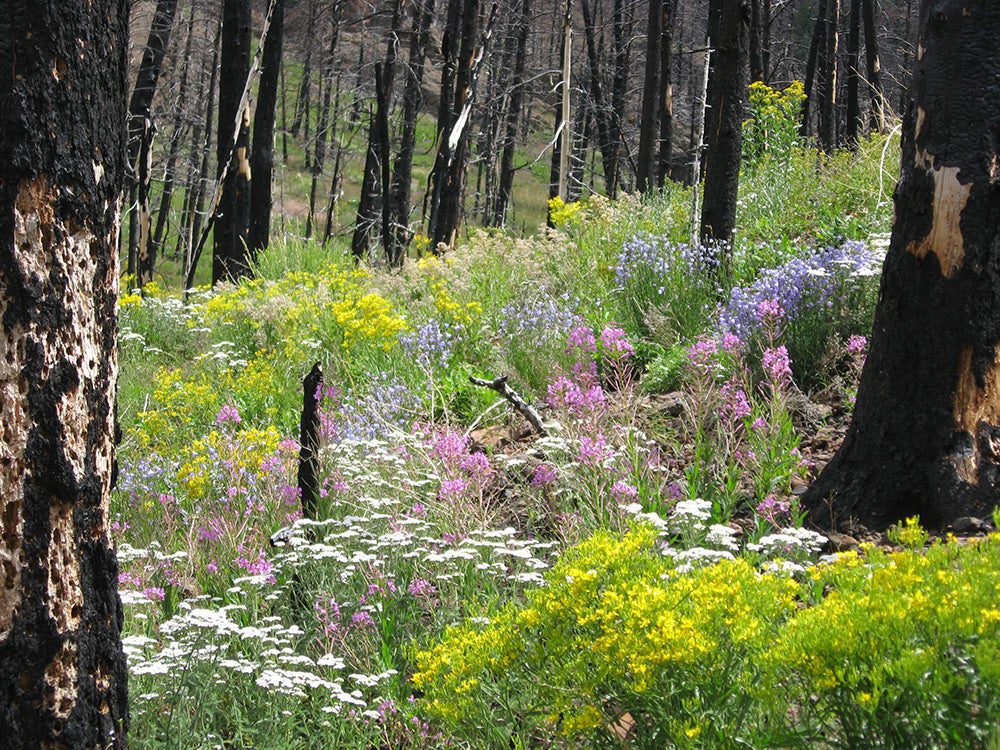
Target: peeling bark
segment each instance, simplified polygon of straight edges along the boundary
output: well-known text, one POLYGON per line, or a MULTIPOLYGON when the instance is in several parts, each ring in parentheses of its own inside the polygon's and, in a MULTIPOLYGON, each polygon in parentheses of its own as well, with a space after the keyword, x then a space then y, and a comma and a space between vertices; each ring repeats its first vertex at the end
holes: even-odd
POLYGON ((87 8, 53 1, 28 4, 2 1, 0 18, 18 18, 16 26, 0 26, 0 67, 13 73, 0 78, 0 293, 0 567, 0 734, 5 748, 122 748, 128 723, 126 664, 120 641, 122 610, 117 594, 117 563, 108 532, 108 506, 114 474, 114 390, 117 377, 116 312, 120 199, 126 167, 126 57, 128 8, 125 0, 94 0, 87 8))
POLYGON ((854 419, 841 449, 803 499, 816 521, 825 525, 848 524, 852 518, 879 528, 916 513, 929 526, 943 526, 962 515, 984 516, 996 505, 1000 484, 1000 366, 996 352, 1000 339, 1000 63, 995 41, 1000 33, 1000 5, 943 0, 924 4, 921 14, 921 37, 911 105, 904 120, 901 176, 894 195, 896 213, 890 249, 885 263, 870 352, 862 374, 854 419))

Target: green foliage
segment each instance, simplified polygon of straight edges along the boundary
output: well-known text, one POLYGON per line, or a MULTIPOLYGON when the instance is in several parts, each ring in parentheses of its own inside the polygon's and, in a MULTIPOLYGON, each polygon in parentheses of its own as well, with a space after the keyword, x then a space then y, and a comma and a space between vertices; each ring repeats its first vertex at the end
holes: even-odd
POLYGON ((617 747, 616 735, 628 733, 631 748, 815 747, 818 741, 834 747, 985 747, 1000 709, 1000 611, 995 606, 1000 577, 1000 536, 971 545, 937 544, 925 552, 847 554, 813 568, 802 584, 782 574, 758 573, 744 560, 733 560, 684 574, 657 552, 652 532, 641 529, 621 537, 600 533, 568 552, 547 577, 548 585, 530 594, 524 606, 507 606, 491 616, 488 624, 465 624, 448 630, 442 640, 418 654, 414 683, 424 692, 423 705, 461 741, 480 748, 545 742, 557 747, 617 747))

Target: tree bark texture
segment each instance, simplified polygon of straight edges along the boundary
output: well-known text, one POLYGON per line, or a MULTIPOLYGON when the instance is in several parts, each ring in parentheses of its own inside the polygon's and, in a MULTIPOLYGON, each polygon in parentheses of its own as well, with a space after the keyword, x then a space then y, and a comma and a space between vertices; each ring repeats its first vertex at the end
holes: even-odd
POLYGON ((877 529, 915 513, 929 526, 941 526, 962 515, 984 515, 996 504, 1000 482, 1000 357, 1000 86, 1000 4, 982 1, 940 0, 922 3, 919 51, 912 99, 904 121, 901 177, 896 188, 894 229, 884 268, 869 355, 863 370, 853 420, 843 445, 804 498, 815 522, 830 526, 857 520, 877 529))
POLYGON ((672 166, 673 128, 673 37, 675 0, 663 0, 661 27, 660 60, 660 81, 661 91, 658 106, 659 131, 658 158, 656 181, 658 187, 662 188, 672 166))
POLYGON ((871 96, 870 125, 879 132, 886 132, 886 104, 885 95, 881 80, 881 63, 878 50, 877 31, 875 20, 878 11, 877 0, 861 0, 861 10, 865 41, 866 61, 868 84, 871 96))
POLYGON ((661 83, 660 58, 661 30, 663 4, 670 0, 649 0, 649 8, 643 94, 639 126, 640 130, 637 167, 637 189, 644 194, 655 187, 656 162, 655 145, 658 137, 657 118, 657 108, 661 83))
POLYGON ((706 126, 707 150, 704 169, 705 179, 700 235, 703 242, 731 243, 735 229, 742 135, 748 72, 748 45, 750 10, 747 0, 712 0, 717 13, 710 12, 710 36, 712 49, 708 89, 708 112, 706 126))
POLYGON ((848 145, 853 148, 856 144, 862 128, 859 95, 860 72, 859 68, 860 54, 861 0, 852 0, 848 29, 847 51, 845 65, 847 78, 846 107, 846 135, 845 139, 848 145))
POLYGON ((818 90, 819 106, 818 133, 820 144, 825 151, 831 152, 837 144, 837 127, 838 60, 840 8, 840 0, 827 0, 827 14, 824 30, 825 37, 820 58, 820 80, 818 90))
POLYGON ((262 57, 262 66, 258 89, 258 97, 254 118, 250 166, 253 177, 250 187, 250 221, 248 239, 250 252, 252 257, 269 245, 272 202, 272 181, 274 157, 274 137, 278 88, 282 59, 285 0, 273 0, 270 23, 262 57))
POLYGON ((225 177, 215 223, 212 282, 234 281, 251 274, 247 245, 250 211, 249 106, 244 106, 240 111, 242 95, 250 70, 251 24, 251 0, 224 0, 221 42, 221 63, 219 85, 219 113, 217 147, 218 173, 220 177, 228 161, 229 167, 225 177))
POLYGON ((499 181, 492 216, 494 226, 503 226, 506 222, 509 207, 511 203, 515 170, 514 161, 519 122, 524 98, 525 78, 525 62, 532 9, 531 0, 520 0, 520 18, 517 28, 517 44, 515 56, 515 65, 509 100, 505 114, 505 133, 499 171, 499 181))
POLYGON ((117 591, 118 567, 109 532, 109 500, 114 478, 114 393, 117 379, 116 310, 121 197, 126 173, 127 1, 93 0, 89 3, 0 1, 0 207, 0 566, 0 743, 6 748, 125 748, 128 721, 126 664, 120 638, 123 614, 117 591))
POLYGON ((802 110, 802 119, 799 133, 802 138, 808 137, 810 130, 810 120, 812 109, 812 101, 816 89, 814 83, 817 61, 820 55, 820 48, 825 42, 825 26, 828 0, 818 0, 817 13, 814 24, 807 60, 804 78, 804 89, 805 97, 802 110))

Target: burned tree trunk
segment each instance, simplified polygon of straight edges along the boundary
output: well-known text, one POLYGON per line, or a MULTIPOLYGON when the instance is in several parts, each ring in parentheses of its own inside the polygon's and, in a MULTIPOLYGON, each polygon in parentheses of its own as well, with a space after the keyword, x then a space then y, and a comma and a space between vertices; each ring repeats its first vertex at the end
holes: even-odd
POLYGON ((617 177, 617 151, 613 145, 614 141, 601 78, 600 56, 595 38, 595 26, 593 13, 588 0, 581 0, 584 23, 585 37, 590 73, 589 79, 591 96, 593 103, 593 116, 598 132, 598 145, 601 153, 604 175, 605 188, 608 195, 614 195, 616 191, 617 177))
POLYGON ((492 214, 493 226, 503 226, 506 222, 508 211, 512 197, 515 170, 514 165, 514 158, 525 85, 525 62, 532 9, 531 0, 520 0, 520 18, 517 30, 517 43, 515 55, 515 67, 511 87, 510 97, 505 115, 505 131, 499 171, 499 180, 492 214))
POLYGON ((846 142, 852 148, 856 145, 861 131, 861 118, 859 98, 859 89, 860 73, 859 69, 860 35, 861 19, 860 0, 852 0, 852 4, 849 19, 846 66, 847 81, 846 124, 846 142))
POLYGON ((126 172, 127 1, 93 0, 86 5, 47 0, 33 3, 29 12, 5 2, 0 11, 0 188, 0 458, 0 700, 0 735, 4 748, 125 748, 128 723, 126 663, 120 640, 124 612, 117 594, 118 566, 109 531, 109 501, 115 473, 114 398, 117 377, 116 314, 120 201, 126 172))
POLYGON ((886 132, 886 103, 885 96, 881 81, 881 64, 878 50, 877 33, 875 21, 877 9, 877 0, 861 0, 861 10, 865 42, 867 75, 871 98, 870 121, 871 127, 880 132, 886 132))
POLYGON ((390 189, 390 203, 395 225, 392 231, 392 247, 390 265, 400 265, 409 240, 409 217, 413 156, 415 148, 417 120, 421 102, 426 54, 434 12, 435 0, 418 0, 413 5, 413 17, 405 84, 402 102, 402 130, 396 159, 393 165, 392 183, 390 189))
POLYGON ((253 258, 269 244, 272 197, 272 180, 274 156, 274 135, 278 88, 282 57, 285 0, 274 0, 271 12, 271 19, 265 44, 258 90, 258 100, 254 117, 252 147, 250 161, 251 173, 253 177, 250 188, 250 223, 248 237, 249 252, 253 258))
POLYGON ((672 160, 673 136, 673 45, 674 7, 676 0, 663 0, 661 28, 660 61, 660 83, 661 89, 659 105, 659 137, 656 182, 658 187, 662 188, 670 171, 672 160))
POLYGON ((799 132, 800 136, 804 138, 810 134, 810 119, 812 108, 812 101, 814 94, 814 83, 816 67, 820 54, 820 48, 825 42, 825 28, 828 0, 818 0, 817 13, 814 24, 807 60, 804 79, 804 88, 805 98, 803 102, 801 126, 799 132))
POLYGON ((836 145, 837 92, 838 88, 838 63, 840 0, 827 0, 827 14, 824 33, 825 37, 820 58, 820 74, 818 124, 818 134, 821 147, 828 152, 832 151, 836 145))
POLYGON ((297 486, 300 494, 303 516, 308 519, 315 520, 317 516, 319 493, 319 479, 320 417, 319 411, 320 393, 323 386, 323 376, 320 364, 317 361, 303 381, 303 407, 300 419, 300 448, 297 473, 297 486))
POLYGON ((308 144, 310 109, 310 95, 312 64, 312 53, 316 20, 316 0, 308 0, 308 15, 305 44, 305 58, 292 122, 290 130, 293 136, 298 136, 301 128, 305 125, 304 140, 308 144))
POLYGON ((829 526, 846 525, 853 519, 878 528, 917 513, 925 524, 941 527, 961 515, 984 515, 996 504, 1000 485, 1000 315, 1000 182, 996 166, 1000 161, 1000 59, 995 42, 1000 35, 1000 4, 945 0, 922 5, 920 44, 913 94, 904 122, 901 176, 895 192, 895 222, 883 273, 870 350, 862 374, 853 419, 843 445, 803 499, 816 522, 829 526))
POLYGON ((248 157, 249 137, 249 105, 243 101, 242 93, 250 72, 251 20, 251 0, 224 0, 219 91, 219 113, 217 147, 218 173, 224 180, 214 228, 214 245, 212 279, 213 285, 221 281, 234 281, 251 274, 247 245, 250 213, 250 165, 248 157))
POLYGON ((709 108, 706 125, 707 149, 704 168, 705 180, 700 235, 702 242, 731 243, 735 229, 739 173, 741 160, 742 126, 746 93, 749 11, 747 0, 712 0, 709 13, 709 33, 712 49, 707 99, 709 108))
POLYGON ((142 164, 138 161, 151 152, 153 129, 151 116, 152 104, 169 40, 178 0, 158 0, 128 109, 128 166, 133 179, 130 186, 129 245, 127 272, 131 274, 140 274, 139 256, 145 249, 140 250, 140 240, 144 236, 139 222, 144 218, 147 224, 144 240, 148 241, 148 201, 144 204, 147 208, 145 216, 141 218, 135 207, 142 179, 146 178, 145 190, 148 194, 148 161, 142 164), (146 169, 145 175, 139 173, 146 169))
POLYGON ((649 0, 649 6, 644 83, 639 127, 640 131, 637 168, 637 189, 644 194, 655 187, 656 162, 655 146, 659 130, 657 126, 657 107, 660 94, 661 70, 660 52, 662 13, 663 4, 670 0, 649 0))
MULTIPOLYGON (((311 236, 314 226, 318 185, 325 163, 330 117, 330 105, 336 59, 336 51, 339 38, 342 0, 336 0, 331 9, 331 27, 328 48, 324 61, 320 83, 322 90, 319 117, 315 137, 314 153, 311 168, 312 174, 308 212, 305 231, 306 239, 311 236)), ((356 100, 360 95, 360 86, 355 91, 356 100)), ((334 121, 338 113, 334 112, 334 121)))

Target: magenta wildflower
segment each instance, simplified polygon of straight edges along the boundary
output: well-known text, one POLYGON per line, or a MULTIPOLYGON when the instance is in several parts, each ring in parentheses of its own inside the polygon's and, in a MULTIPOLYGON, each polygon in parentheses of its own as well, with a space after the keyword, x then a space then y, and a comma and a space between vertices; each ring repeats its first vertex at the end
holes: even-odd
POLYGON ((152 601, 163 601, 165 597, 165 590, 161 587, 149 587, 143 590, 143 595, 152 601))
POLYGON ((578 459, 582 464, 592 467, 598 467, 603 465, 613 454, 602 433, 598 433, 596 437, 592 438, 586 436, 581 438, 579 448, 578 459))
POLYGON ((616 481, 611 488, 611 495, 618 503, 628 503, 634 501, 638 496, 638 491, 636 487, 623 481, 616 481))
POLYGON ((782 345, 778 347, 765 349, 763 353, 762 362, 765 372, 774 385, 781 386, 787 385, 791 382, 792 376, 789 356, 785 346, 782 345))
POLYGON ((751 407, 746 392, 738 383, 732 381, 723 385, 720 390, 722 401, 719 414, 725 419, 735 422, 743 419, 751 414, 751 407))
POLYGON ((628 341, 626 333, 623 329, 616 327, 605 327, 600 334, 600 341, 602 352, 606 355, 610 355, 615 358, 634 355, 635 351, 633 345, 628 341))
POLYGON ((558 477, 558 471, 556 467, 550 464, 542 463, 535 467, 532 473, 530 483, 534 486, 543 486, 551 483, 557 481, 558 477))
POLYGON ((849 337, 847 344, 847 351, 853 355, 863 355, 867 350, 868 344, 868 340, 865 336, 859 335, 853 335, 849 337))
POLYGON ((439 497, 444 498, 462 494, 467 490, 468 486, 466 481, 461 478, 443 480, 439 492, 439 497))
POLYGON ((216 419, 217 425, 223 425, 229 423, 236 425, 240 424, 242 420, 237 408, 237 407, 230 402, 223 406, 218 413, 216 419))
POLYGON ((580 350, 583 354, 595 354, 597 350, 597 345, 593 329, 586 326, 577 326, 570 331, 567 338, 568 344, 567 352, 571 352, 575 348, 580 350))

